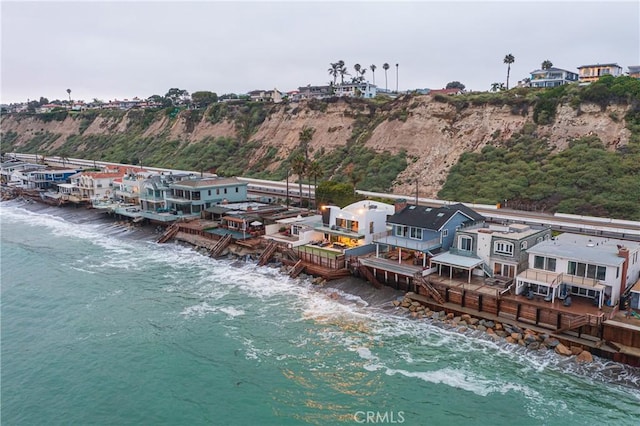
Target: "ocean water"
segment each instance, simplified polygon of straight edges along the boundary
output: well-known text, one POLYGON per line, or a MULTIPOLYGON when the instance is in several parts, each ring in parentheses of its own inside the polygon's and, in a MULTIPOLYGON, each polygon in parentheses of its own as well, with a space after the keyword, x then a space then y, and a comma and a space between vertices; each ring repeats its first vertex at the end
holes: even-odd
POLYGON ((213 260, 179 244, 157 245, 153 233, 128 228, 80 209, 61 209, 10 202, 1 204, 1 421, 7 425, 211 425, 384 424, 431 425, 577 425, 604 424, 637 425, 640 421, 640 370, 598 358, 587 366, 549 352, 540 353, 488 340, 481 334, 461 334, 430 322, 413 320, 389 305, 394 292, 379 292, 351 279, 320 289, 304 279, 291 279, 272 268, 227 260, 213 260))

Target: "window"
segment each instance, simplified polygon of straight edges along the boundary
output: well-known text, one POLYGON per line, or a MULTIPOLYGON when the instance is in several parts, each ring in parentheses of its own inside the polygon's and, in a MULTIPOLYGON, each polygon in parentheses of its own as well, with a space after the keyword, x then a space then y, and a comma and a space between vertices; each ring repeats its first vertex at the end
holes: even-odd
POLYGON ((508 242, 504 241, 497 241, 494 245, 494 252, 497 254, 501 254, 509 256, 513 256, 514 251, 514 247, 513 243, 508 242))
POLYGON ((602 266, 587 264, 573 261, 569 261, 568 264, 567 273, 570 275, 600 280, 605 280, 606 276, 606 267, 602 266))
POLYGON ((211 189, 208 190, 208 195, 211 196, 211 189))
POLYGON ((372 234, 374 233, 374 223, 372 220, 369 225, 369 233, 372 234))
POLYGON ((216 194, 219 195, 220 194, 220 190, 218 187, 216 190, 216 194))
POLYGON ((237 187, 235 187, 235 192, 238 193, 239 192, 239 188, 237 187))
POLYGON ((537 256, 537 254, 534 258, 534 268, 537 269, 544 269, 544 259, 546 259, 542 256, 537 256))
POLYGON ((401 225, 396 225, 396 236, 406 237, 407 235, 407 226, 401 225))
POLYGON ((410 230, 410 238, 415 239, 421 240, 422 238, 422 230, 421 228, 411 227, 410 230))
POLYGON ((227 188, 224 188, 224 194, 227 194, 227 188))
POLYGON ((471 251, 472 251, 473 241, 474 240, 470 237, 466 236, 461 236, 460 235, 458 244, 460 250, 471 251))
POLYGON ((449 236, 448 235, 448 229, 444 229, 442 232, 442 236, 445 237, 449 236))
POLYGON ((554 258, 546 258, 546 265, 545 269, 549 271, 555 272, 556 270, 556 259, 554 258))
POLYGON ((525 250, 528 248, 528 244, 527 241, 522 241, 521 244, 521 250, 525 250))

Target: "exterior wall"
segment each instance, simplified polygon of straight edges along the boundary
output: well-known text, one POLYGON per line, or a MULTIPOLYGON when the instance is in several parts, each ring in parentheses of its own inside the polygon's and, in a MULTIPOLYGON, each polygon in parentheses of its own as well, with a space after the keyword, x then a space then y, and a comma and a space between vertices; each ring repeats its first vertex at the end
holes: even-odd
POLYGON ((452 217, 449 220, 441 229, 440 233, 441 237, 442 249, 447 250, 452 246, 457 228, 470 219, 468 217, 458 212, 452 217), (447 230, 446 237, 444 230, 447 230))

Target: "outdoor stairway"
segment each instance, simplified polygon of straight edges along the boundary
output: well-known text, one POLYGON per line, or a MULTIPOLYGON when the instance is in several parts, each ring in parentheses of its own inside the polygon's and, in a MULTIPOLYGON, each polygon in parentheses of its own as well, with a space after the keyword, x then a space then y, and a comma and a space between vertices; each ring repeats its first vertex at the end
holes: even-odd
POLYGON ((210 251, 209 255, 214 258, 218 257, 222 253, 224 249, 228 247, 231 242, 232 238, 231 234, 227 234, 215 244, 215 245, 210 251))
POLYGON ((414 275, 414 280, 416 284, 418 284, 427 291, 428 294, 437 302, 441 304, 445 304, 445 301, 437 290, 422 276, 420 272, 419 272, 414 275))
POLYGON ((569 325, 562 328, 556 330, 556 333, 560 333, 578 328, 579 327, 590 324, 589 323, 589 319, 587 315, 580 315, 570 319, 569 324, 569 325))
POLYGON ((292 249, 288 247, 282 250, 282 254, 290 259, 290 260, 297 261, 299 260, 299 257, 297 253, 292 249))
POLYGON ((278 243, 274 241, 271 241, 267 246, 260 256, 258 260, 258 266, 263 266, 267 264, 273 255, 278 245, 278 243))
POLYGON ((483 262, 482 264, 483 270, 488 277, 493 278, 494 274, 490 267, 485 263, 483 262))
POLYGON ((166 242, 173 238, 178 233, 179 229, 179 224, 176 222, 166 229, 162 236, 156 242, 161 244, 166 242))
POLYGON ((377 279, 375 276, 367 266, 360 264, 359 263, 358 270, 363 277, 377 288, 382 288, 383 286, 377 279))
POLYGON ((289 274, 291 278, 295 278, 301 274, 305 268, 305 265, 302 260, 299 260, 293 267, 290 272, 289 274))

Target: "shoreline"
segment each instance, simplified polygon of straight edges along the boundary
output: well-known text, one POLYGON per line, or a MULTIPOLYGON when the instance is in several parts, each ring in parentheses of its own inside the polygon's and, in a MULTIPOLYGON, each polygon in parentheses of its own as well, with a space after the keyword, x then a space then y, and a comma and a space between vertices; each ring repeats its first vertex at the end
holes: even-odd
MULTIPOLYGON (((307 280, 317 288, 319 294, 346 303, 354 302, 344 295, 351 295, 359 298, 366 303, 367 308, 379 309, 387 312, 394 311, 410 320, 429 320, 429 323, 465 335, 471 334, 475 337, 509 344, 515 348, 521 347, 532 353, 554 351, 560 359, 574 360, 578 364, 589 364, 595 361, 592 353, 577 345, 565 344, 556 336, 551 336, 551 332, 547 333, 536 331, 524 324, 507 324, 512 321, 501 323, 476 316, 467 314, 457 315, 443 307, 433 309, 411 298, 420 295, 386 286, 379 289, 360 277, 351 276, 329 281, 306 274, 300 274, 300 279, 307 280)), ((98 222, 120 226, 124 229, 132 231, 126 238, 154 241, 162 234, 154 226, 133 224, 129 221, 120 220, 101 211, 77 207, 59 207, 33 201, 15 199, 7 202, 20 203, 16 206, 36 213, 40 213, 50 209, 56 212, 66 212, 56 216, 78 223, 94 223, 98 222)), ((247 255, 229 250, 228 254, 221 258, 230 262, 247 262, 247 255)), ((205 248, 184 240, 176 240, 178 244, 191 248, 196 254, 207 256, 205 248)), ((278 268, 283 277, 288 277, 289 267, 278 262, 264 265, 273 268, 278 268)), ((640 372, 638 367, 629 364, 616 362, 628 368, 640 372)), ((617 362, 611 359, 597 355, 603 361, 617 362)), ((237 246, 241 252, 243 247, 237 246)))

